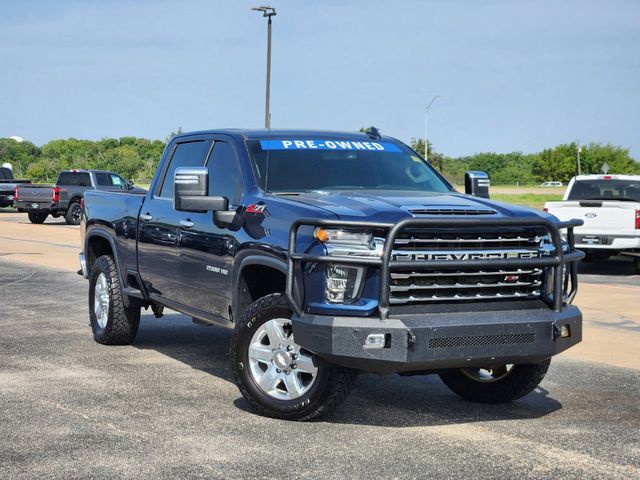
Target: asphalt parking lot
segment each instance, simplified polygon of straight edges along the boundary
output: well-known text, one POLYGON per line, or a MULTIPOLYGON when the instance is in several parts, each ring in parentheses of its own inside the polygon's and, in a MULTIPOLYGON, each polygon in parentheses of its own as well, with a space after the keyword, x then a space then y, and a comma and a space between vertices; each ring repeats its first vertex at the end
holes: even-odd
MULTIPOLYGON (((45 246, 72 260, 77 250, 70 252, 77 228, 57 225, 23 226, 39 233, 18 243, 10 239, 17 234, 0 221, 0 415, 0 478, 284 478, 471 478, 482 479, 545 478, 640 478, 640 369, 614 366, 610 362, 585 360, 563 354, 552 362, 551 370, 536 392, 510 405, 481 405, 463 402, 442 385, 437 377, 360 376, 350 398, 334 414, 315 422, 301 424, 263 418, 253 413, 233 383, 227 364, 229 333, 221 328, 195 326, 188 317, 172 313, 159 320, 145 314, 134 346, 106 347, 93 342, 88 324, 86 281, 71 271, 78 268, 67 261, 45 267, 37 265, 45 246)), ((611 301, 599 310, 590 307, 586 298, 585 328, 610 339, 639 337, 640 326, 625 306, 618 315, 611 301)), ((640 282, 624 270, 631 265, 621 259, 617 265, 585 265, 584 280, 600 288, 615 282, 623 286, 606 291, 611 299, 615 293, 633 299, 640 282)))

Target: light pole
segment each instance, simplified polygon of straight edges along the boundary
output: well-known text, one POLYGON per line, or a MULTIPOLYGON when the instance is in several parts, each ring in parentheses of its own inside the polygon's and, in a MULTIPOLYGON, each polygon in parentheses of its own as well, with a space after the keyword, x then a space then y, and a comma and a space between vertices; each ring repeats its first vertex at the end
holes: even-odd
POLYGON ((435 95, 431 100, 427 106, 425 110, 425 138, 424 142, 425 148, 424 157, 428 162, 428 116, 429 110, 432 105, 437 98, 439 98, 439 95, 435 95))
POLYGON ((581 165, 580 156, 582 149, 580 144, 578 141, 577 146, 577 174, 580 175, 581 175, 581 165))
POLYGON ((275 8, 268 6, 253 7, 252 10, 263 12, 263 16, 268 18, 267 54, 266 87, 265 114, 265 128, 270 129, 270 82, 271 60, 271 43, 272 21, 271 17, 276 15, 276 11, 275 8))

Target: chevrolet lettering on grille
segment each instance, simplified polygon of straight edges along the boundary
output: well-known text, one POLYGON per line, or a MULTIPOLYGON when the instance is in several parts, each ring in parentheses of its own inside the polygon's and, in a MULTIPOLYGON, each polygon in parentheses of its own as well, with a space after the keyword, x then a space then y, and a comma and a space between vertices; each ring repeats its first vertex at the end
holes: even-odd
POLYGON ((400 261, 445 261, 491 259, 518 259, 539 258, 542 254, 538 251, 501 251, 489 252, 485 251, 483 252, 422 252, 394 253, 394 259, 400 261))

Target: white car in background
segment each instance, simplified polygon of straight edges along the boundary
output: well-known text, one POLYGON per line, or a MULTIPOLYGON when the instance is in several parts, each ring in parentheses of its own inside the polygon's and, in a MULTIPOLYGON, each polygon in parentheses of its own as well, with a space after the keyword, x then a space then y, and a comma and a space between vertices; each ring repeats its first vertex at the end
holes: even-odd
POLYGON ((546 187, 544 188, 551 187, 562 187, 563 185, 563 183, 559 181, 546 181, 548 182, 544 182, 539 186, 542 187, 546 187))
POLYGON ((546 202, 543 209, 562 221, 577 218, 584 220, 584 225, 575 229, 575 246, 587 254, 586 260, 597 258, 605 259, 612 255, 621 254, 633 256, 636 264, 636 271, 640 274, 640 175, 582 175, 573 178, 569 183, 562 201, 546 202))

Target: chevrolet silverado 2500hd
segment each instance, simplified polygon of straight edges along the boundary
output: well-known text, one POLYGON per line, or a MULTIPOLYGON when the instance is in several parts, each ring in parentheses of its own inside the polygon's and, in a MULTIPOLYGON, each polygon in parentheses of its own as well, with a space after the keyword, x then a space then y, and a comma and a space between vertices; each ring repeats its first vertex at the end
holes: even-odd
POLYGON ((487 195, 489 179, 481 172, 468 172, 465 195, 458 192, 437 172, 405 144, 371 130, 367 133, 243 130, 217 130, 178 135, 168 143, 147 195, 86 191, 80 260, 83 275, 89 280, 89 311, 94 340, 104 344, 128 344, 135 340, 142 307, 150 307, 158 317, 166 306, 195 320, 233 328, 229 361, 238 387, 249 402, 264 415, 305 421, 325 413, 345 399, 358 372, 439 374, 445 384, 462 397, 477 402, 509 402, 533 391, 545 375, 552 356, 580 342, 582 321, 579 309, 571 304, 577 288, 575 264, 583 254, 573 249, 573 229, 580 221, 560 222, 549 214, 468 194, 487 195))

